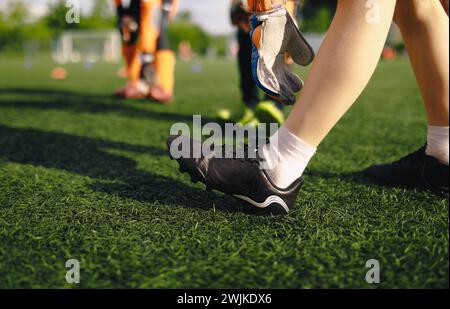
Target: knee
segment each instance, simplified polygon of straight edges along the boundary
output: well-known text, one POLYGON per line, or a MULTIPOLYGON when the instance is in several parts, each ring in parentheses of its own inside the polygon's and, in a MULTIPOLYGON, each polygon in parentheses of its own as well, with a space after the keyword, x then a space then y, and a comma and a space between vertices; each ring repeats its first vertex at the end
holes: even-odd
POLYGON ((433 9, 435 9, 435 6, 438 1, 434 0, 409 0, 407 1, 397 1, 394 17, 395 23, 400 27, 407 26, 419 23, 422 23, 428 19, 433 16, 433 9))
POLYGON ((127 45, 134 45, 138 41, 139 25, 135 18, 131 16, 122 16, 119 22, 119 28, 122 40, 123 43, 127 45))
POLYGON ((336 16, 348 16, 349 14, 353 14, 362 16, 366 16, 369 10, 374 11, 379 10, 385 14, 389 15, 391 19, 392 13, 396 7, 396 4, 400 1, 394 0, 388 0, 378 1, 376 0, 356 1, 338 0, 336 8, 336 16))

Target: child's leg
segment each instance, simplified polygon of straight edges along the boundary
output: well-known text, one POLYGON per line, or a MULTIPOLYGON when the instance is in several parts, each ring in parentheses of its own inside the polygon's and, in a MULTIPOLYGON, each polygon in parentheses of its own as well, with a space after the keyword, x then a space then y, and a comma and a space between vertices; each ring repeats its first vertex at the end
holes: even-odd
POLYGON ((447 165, 449 164, 449 20, 444 9, 438 1, 412 0, 407 4, 397 5, 394 19, 401 29, 415 74, 424 100, 428 118, 428 134, 426 154, 435 158, 447 165))
POLYGON ((252 76, 251 59, 251 41, 249 33, 239 28, 238 37, 239 44, 238 61, 240 77, 240 85, 242 96, 243 101, 246 106, 252 109, 258 104, 259 100, 258 90, 252 76))
POLYGON ((411 0, 409 1, 398 1, 394 18, 401 29, 425 104, 429 123, 427 145, 395 162, 371 166, 365 171, 367 175, 387 183, 423 187, 448 195, 449 169, 448 171, 449 157, 449 73, 448 69, 449 61, 449 28, 448 17, 438 0, 411 0))
POLYGON ((409 56, 425 103, 429 124, 433 126, 449 126, 449 20, 439 1, 429 0, 409 0, 408 4, 400 3, 397 5, 394 19, 400 28, 405 41, 409 56))
POLYGON ((150 97, 153 99, 162 103, 168 103, 173 99, 175 80, 175 73, 176 57, 175 53, 171 50, 167 33, 171 10, 174 9, 173 5, 177 5, 173 1, 167 0, 162 1, 163 6, 159 8, 162 11, 159 29, 159 36, 157 40, 157 49, 155 54, 154 71, 156 77, 152 84, 152 88, 150 91, 150 97))
POLYGON ((393 17, 396 1, 392 0, 379 1, 377 6, 371 8, 366 6, 370 1, 339 0, 335 17, 315 60, 299 99, 284 126, 272 139, 271 143, 263 149, 262 155, 266 160, 269 168, 267 172, 274 183, 282 188, 286 188, 302 174, 317 147, 329 132, 355 101, 368 83, 378 63, 393 17), (279 145, 273 147, 269 145, 279 145))
POLYGON ((161 0, 141 0, 140 30, 139 48, 142 53, 146 53, 154 56, 157 48, 157 41, 159 36, 160 30, 160 26, 157 19, 155 18, 154 14, 161 12, 161 0))
POLYGON ((154 68, 156 77, 149 94, 152 99, 159 102, 164 103, 169 103, 173 100, 175 81, 175 73, 176 57, 175 52, 170 49, 169 43, 165 33, 165 27, 162 27, 160 38, 158 40, 158 50, 156 51, 155 58, 154 68))
POLYGON ((126 64, 128 77, 130 84, 134 85, 135 87, 138 83, 140 78, 141 66, 139 55, 136 44, 129 45, 127 44, 123 44, 122 47, 122 52, 124 56, 126 64))
POLYGON ((379 22, 375 23, 367 18, 370 12, 366 5, 370 1, 361 1, 339 0, 335 17, 315 60, 299 99, 286 123, 287 128, 298 137, 314 147, 318 146, 332 128, 359 96, 369 81, 378 63, 392 21, 396 0, 379 0, 379 22))
POLYGON ((137 45, 139 26, 140 5, 139 0, 133 0, 125 8, 120 0, 115 1, 119 23, 119 28, 122 38, 122 53, 125 60, 129 81, 133 86, 138 84, 141 66, 140 62, 138 49, 137 45))

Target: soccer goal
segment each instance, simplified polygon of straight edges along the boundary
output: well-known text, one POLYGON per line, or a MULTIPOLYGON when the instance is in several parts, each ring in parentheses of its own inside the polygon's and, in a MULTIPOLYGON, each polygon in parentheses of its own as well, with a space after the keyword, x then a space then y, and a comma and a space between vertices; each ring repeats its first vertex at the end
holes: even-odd
POLYGON ((52 56, 54 61, 61 64, 70 63, 77 63, 81 62, 86 63, 95 63, 100 61, 109 62, 118 62, 121 58, 121 41, 119 33, 113 30, 108 31, 67 31, 62 33, 59 38, 52 43, 52 56))

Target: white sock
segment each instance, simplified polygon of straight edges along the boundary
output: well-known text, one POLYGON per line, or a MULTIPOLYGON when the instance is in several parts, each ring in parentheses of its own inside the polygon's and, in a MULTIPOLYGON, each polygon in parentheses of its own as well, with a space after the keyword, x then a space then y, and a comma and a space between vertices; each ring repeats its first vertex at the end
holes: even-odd
POLYGON ((266 145, 262 150, 262 157, 265 161, 265 170, 272 183, 281 189, 286 189, 296 180, 302 175, 311 158, 312 158, 317 149, 309 145, 290 132, 286 127, 282 126, 270 139, 270 143, 266 145))
POLYGON ((428 136, 427 141, 426 154, 433 157, 437 159, 444 164, 449 165, 449 127, 428 126, 428 136))

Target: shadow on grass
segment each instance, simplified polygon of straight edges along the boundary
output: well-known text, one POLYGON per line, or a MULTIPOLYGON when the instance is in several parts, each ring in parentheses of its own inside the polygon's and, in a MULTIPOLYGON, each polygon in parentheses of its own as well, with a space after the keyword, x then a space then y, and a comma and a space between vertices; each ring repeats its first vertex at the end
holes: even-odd
MULTIPOLYGON (((448 199, 448 194, 441 192, 433 192, 428 189, 422 188, 412 185, 396 183, 390 183, 368 176, 365 171, 352 172, 344 173, 334 173, 311 170, 308 170, 308 175, 315 177, 319 177, 325 179, 338 179, 349 183, 360 184, 375 188, 382 189, 403 189, 423 193, 427 192, 439 198, 448 199)), ((427 198, 423 194, 417 195, 416 193, 415 198, 427 198)))
POLYGON ((347 182, 364 184, 367 185, 382 185, 382 183, 378 182, 375 180, 367 176, 364 172, 364 171, 344 173, 337 173, 327 172, 307 169, 307 174, 308 176, 319 177, 325 179, 339 179, 347 182))
MULTIPOLYGON (((146 118, 160 121, 181 122, 192 122, 192 115, 184 115, 175 113, 154 111, 148 109, 136 108, 126 103, 130 102, 126 100, 117 99, 112 96, 106 96, 91 94, 86 94, 62 90, 44 89, 10 88, 5 89, 0 89, 0 95, 8 95, 29 96, 31 100, 25 100, 22 98, 12 100, 4 99, 0 100, 0 108, 13 108, 22 109, 20 108, 43 110, 62 110, 75 112, 94 113, 114 113, 131 118, 146 118)), ((140 102, 146 106, 162 106, 145 100, 135 101, 140 102)), ((202 122, 217 122, 217 120, 202 116, 202 122)))
MULTIPOLYGON (((211 209, 212 201, 216 204, 218 210, 233 212, 242 210, 240 206, 229 198, 215 193, 191 187, 167 177, 146 172, 137 168, 136 162, 128 158, 111 153, 111 151, 121 151, 145 154, 156 156, 166 156, 168 152, 155 147, 132 145, 60 133, 46 132, 33 129, 12 128, 0 125, 0 160, 62 170, 72 173, 93 178, 95 182, 89 185, 93 190, 144 202, 174 205, 192 208, 211 209)), ((173 163, 175 169, 177 164, 173 163)))

